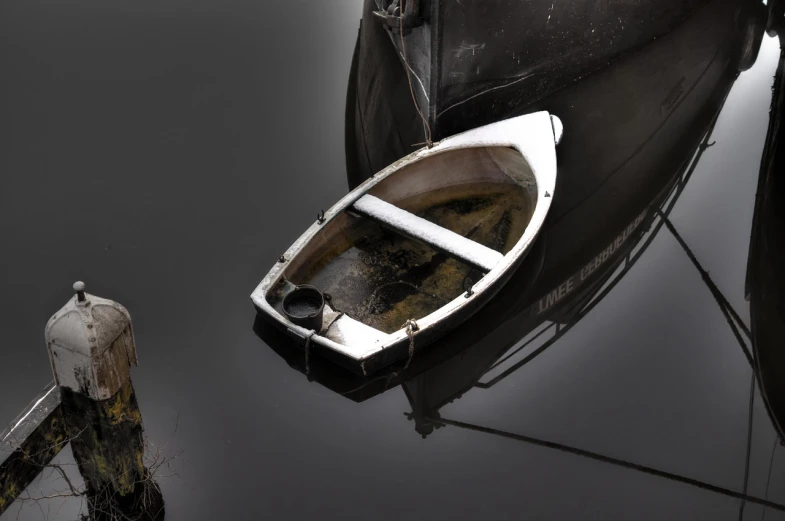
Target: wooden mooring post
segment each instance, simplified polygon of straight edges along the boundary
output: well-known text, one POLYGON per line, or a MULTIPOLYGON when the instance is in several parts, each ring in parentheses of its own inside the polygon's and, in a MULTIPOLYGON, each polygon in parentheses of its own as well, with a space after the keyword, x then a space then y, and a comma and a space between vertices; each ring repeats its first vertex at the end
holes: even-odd
POLYGON ((0 515, 65 445, 69 443, 85 485, 84 490, 73 492, 86 500, 90 518, 99 521, 120 519, 146 521, 161 520, 164 516, 163 496, 144 462, 145 442, 141 415, 130 376, 130 368, 138 362, 130 315, 121 304, 85 293, 83 282, 74 283, 75 295, 46 323, 45 336, 56 385, 8 431, 6 456, 0 455, 0 515))

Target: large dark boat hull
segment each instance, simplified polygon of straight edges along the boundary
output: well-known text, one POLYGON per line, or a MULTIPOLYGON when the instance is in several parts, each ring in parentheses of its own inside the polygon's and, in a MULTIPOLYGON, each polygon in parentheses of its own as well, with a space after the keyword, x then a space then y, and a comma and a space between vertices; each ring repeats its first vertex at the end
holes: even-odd
POLYGON ((465 130, 531 111, 531 104, 545 102, 551 95, 576 81, 602 69, 691 24, 709 9, 725 40, 742 37, 750 12, 763 9, 754 3, 731 0, 698 0, 629 2, 618 0, 583 0, 576 2, 535 2, 516 0, 472 1, 412 0, 403 3, 417 7, 415 26, 400 34, 395 16, 382 21, 377 15, 391 0, 365 0, 347 112, 354 112, 353 135, 348 135, 359 162, 357 176, 369 175, 411 151, 413 145, 425 142, 427 131, 411 97, 415 98, 434 141, 465 130))
POLYGON ((774 89, 770 125, 764 150, 752 229, 748 267, 748 284, 750 300, 751 321, 756 370, 765 404, 781 438, 785 443, 785 179, 785 92, 782 87, 785 80, 785 53, 781 53, 774 89))
MULTIPOLYGON (((660 189, 685 161, 685 150, 693 150, 731 82, 750 62, 749 52, 745 53, 745 29, 751 27, 760 35, 764 28, 748 22, 754 18, 750 3, 737 0, 713 0, 701 3, 665 35, 615 59, 601 69, 542 97, 530 97, 522 86, 515 96, 528 100, 512 106, 501 88, 491 94, 501 111, 493 117, 507 117, 519 112, 546 110, 560 115, 566 132, 558 153, 559 173, 556 196, 544 227, 557 235, 566 229, 576 241, 548 244, 548 262, 551 267, 571 262, 576 255, 589 256, 595 244, 611 238, 614 232, 611 223, 632 221, 652 192, 660 189)), ((372 173, 411 150, 411 144, 422 140, 422 125, 411 101, 408 84, 389 33, 370 12, 367 2, 348 94, 346 147, 349 183, 353 187, 372 173)), ((468 117, 460 123, 468 128, 487 116, 478 107, 476 117, 468 117)), ((480 103, 479 97, 463 105, 480 103)))
MULTIPOLYGON (((433 382, 449 380, 452 391, 433 394, 453 398, 466 386, 470 386, 487 367, 513 344, 546 320, 566 324, 574 323, 576 312, 592 299, 654 220, 656 211, 672 191, 700 148, 741 68, 745 38, 728 38, 729 30, 737 25, 738 3, 716 0, 666 36, 529 107, 558 107, 565 114, 565 135, 558 148, 559 177, 556 195, 542 232, 526 260, 488 305, 466 324, 439 341, 439 349, 425 350, 413 358, 407 372, 366 382, 336 376, 334 370, 311 359, 310 376, 353 399, 362 400, 426 370, 433 382)), ((395 138, 373 150, 390 155, 401 145, 399 128, 389 126, 392 119, 366 120, 369 138, 382 130, 395 138)), ((261 327, 257 331, 296 368, 304 370, 302 353, 290 350, 290 344, 261 327)), ((365 114, 350 102, 347 120, 348 136, 363 136, 354 115, 365 114)), ((360 38, 352 74, 353 82, 358 80, 364 40, 360 38)), ((354 159, 366 161, 371 155, 362 150, 354 159)), ((357 99, 358 92, 350 87, 349 100, 357 99)), ((442 402, 441 398, 428 401, 433 407, 442 402)), ((349 170, 350 185, 356 181, 349 170)))

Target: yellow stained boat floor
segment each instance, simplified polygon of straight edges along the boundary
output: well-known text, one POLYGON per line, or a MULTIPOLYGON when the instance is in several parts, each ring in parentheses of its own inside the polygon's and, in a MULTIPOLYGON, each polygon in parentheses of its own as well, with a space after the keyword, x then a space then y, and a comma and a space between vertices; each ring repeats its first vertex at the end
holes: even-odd
MULTIPOLYGON (((319 258, 309 260, 290 280, 296 284, 311 284, 329 295, 332 307, 365 324, 387 333, 399 330, 408 319, 424 317, 465 292, 467 287, 480 279, 484 273, 432 249, 428 246, 397 234, 368 219, 360 218, 350 232, 337 235, 319 258)), ((525 189, 513 184, 484 183, 463 186, 413 197, 396 205, 421 217, 502 253, 509 251, 522 235, 531 217, 533 207, 525 189)), ((277 291, 273 291, 270 296, 276 300, 277 291)))

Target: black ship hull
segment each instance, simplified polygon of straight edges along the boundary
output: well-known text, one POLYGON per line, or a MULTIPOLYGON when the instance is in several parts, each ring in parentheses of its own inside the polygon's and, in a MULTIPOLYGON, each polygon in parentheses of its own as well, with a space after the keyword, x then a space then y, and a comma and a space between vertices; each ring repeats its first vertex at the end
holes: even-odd
MULTIPOLYGON (((433 141, 492 122, 541 109, 560 115, 570 109, 581 110, 585 124, 601 124, 602 117, 585 118, 586 107, 563 93, 595 74, 631 60, 648 62, 639 73, 646 82, 630 82, 628 91, 619 91, 620 103, 643 103, 667 117, 680 99, 695 84, 708 59, 728 48, 736 55, 718 57, 733 60, 736 71, 748 68, 754 60, 766 20, 762 5, 734 0, 687 0, 663 4, 654 2, 588 1, 567 3, 527 2, 516 0, 447 2, 438 0, 404 2, 406 9, 417 9, 401 37, 395 17, 380 18, 378 14, 389 1, 366 0, 354 58, 347 97, 346 147, 350 184, 354 185, 423 144, 429 134, 433 141), (641 60, 640 53, 659 53, 660 59, 641 60), (663 39, 675 43, 668 52, 662 44, 663 39), (417 109, 423 113, 427 128, 417 109)), ((617 110, 612 107, 610 116, 615 118, 617 110)), ((592 133, 604 128, 593 126, 592 133)))

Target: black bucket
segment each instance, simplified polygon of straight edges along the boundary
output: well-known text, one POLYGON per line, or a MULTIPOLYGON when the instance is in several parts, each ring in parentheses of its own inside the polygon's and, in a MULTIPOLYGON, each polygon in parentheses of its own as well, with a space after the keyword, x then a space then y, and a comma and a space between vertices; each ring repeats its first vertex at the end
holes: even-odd
POLYGON ((300 285, 290 292, 284 297, 282 305, 283 311, 286 316, 291 322, 304 328, 316 331, 318 333, 322 328, 324 305, 324 295, 316 288, 309 285, 300 285))

